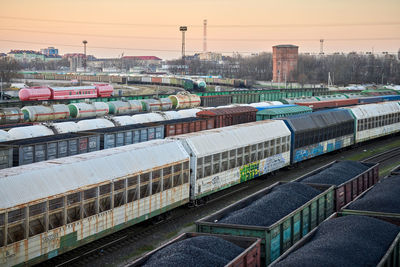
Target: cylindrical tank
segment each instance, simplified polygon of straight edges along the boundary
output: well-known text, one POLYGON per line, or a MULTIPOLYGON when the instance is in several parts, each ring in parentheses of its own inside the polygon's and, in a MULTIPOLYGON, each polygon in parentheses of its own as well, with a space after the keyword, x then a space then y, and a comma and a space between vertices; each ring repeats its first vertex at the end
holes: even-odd
POLYGON ((4 131, 5 130, 0 130, 0 142, 5 142, 11 140, 11 138, 8 132, 4 131))
POLYGON ((190 103, 189 108, 193 108, 198 107, 200 106, 201 100, 200 96, 199 96, 195 94, 189 94, 189 99, 190 103))
POLYGON ((162 98, 160 99, 161 105, 161 110, 164 111, 172 110, 172 102, 170 98, 162 98))
POLYGON ((182 118, 180 114, 176 111, 168 111, 164 112, 161 112, 161 114, 165 119, 166 120, 171 120, 180 119, 182 118))
POLYGON ((19 97, 21 101, 34 100, 46 100, 51 99, 52 93, 51 89, 48 87, 30 87, 28 88, 23 88, 19 90, 19 97))
POLYGON ((161 109, 161 104, 160 100, 154 99, 145 99, 141 101, 144 105, 145 112, 146 111, 151 112, 156 111, 160 111, 161 109))
POLYGON ((179 94, 175 95, 170 95, 169 98, 171 99, 173 106, 174 109, 179 109, 188 108, 190 107, 190 103, 189 98, 187 94, 179 94))
POLYGON ((131 106, 129 102, 121 101, 109 101, 111 102, 107 102, 107 103, 109 107, 109 114, 117 115, 130 114, 131 114, 131 106))
POLYGON ((205 81, 200 79, 201 80, 196 80, 195 82, 199 90, 200 89, 205 89, 206 87, 206 83, 205 81))
POLYGON ((70 112, 70 116, 74 118, 85 118, 99 116, 103 116, 109 113, 109 106, 104 102, 95 102, 91 104, 85 103, 76 103, 70 104, 68 105, 70 112))
POLYGON ((45 126, 41 125, 34 125, 32 126, 18 127, 10 129, 8 132, 10 136, 11 140, 15 140, 31 138, 36 137, 46 136, 53 135, 54 133, 51 129, 45 126))
POLYGON ((91 130, 104 128, 113 127, 115 126, 112 122, 106 119, 91 119, 87 120, 82 120, 77 122, 79 132, 80 131, 86 131, 91 130))
POLYGON ((15 107, 11 107, 13 108, 1 108, 0 111, 0 124, 6 124, 19 123, 24 121, 24 115, 21 110, 22 109, 15 107))
POLYGON ((130 105, 131 111, 133 113, 138 113, 143 111, 143 105, 141 101, 137 100, 129 100, 127 101, 130 105))
POLYGON ((176 111, 180 114, 181 118, 185 118, 196 117, 196 113, 201 111, 201 109, 198 109, 194 108, 192 109, 188 109, 176 111))
POLYGON ((56 105, 46 106, 40 106, 42 105, 34 106, 25 106, 21 109, 24 115, 24 120, 27 121, 35 122, 40 121, 47 121, 60 119, 64 119, 68 118, 70 113, 69 110, 68 106, 63 104, 54 104, 56 105))

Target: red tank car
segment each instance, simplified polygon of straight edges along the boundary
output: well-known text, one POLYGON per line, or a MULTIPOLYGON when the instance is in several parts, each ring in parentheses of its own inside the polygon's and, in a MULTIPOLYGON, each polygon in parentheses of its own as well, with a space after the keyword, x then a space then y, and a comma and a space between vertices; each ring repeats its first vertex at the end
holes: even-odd
POLYGON ((113 91, 113 87, 111 85, 107 84, 95 84, 97 90, 98 96, 99 97, 108 97, 112 95, 113 91))
POLYGON ((40 87, 34 87, 24 88, 19 91, 19 97, 21 101, 36 100, 46 100, 51 99, 52 93, 52 92, 51 88, 47 87, 42 87, 38 86, 40 87))

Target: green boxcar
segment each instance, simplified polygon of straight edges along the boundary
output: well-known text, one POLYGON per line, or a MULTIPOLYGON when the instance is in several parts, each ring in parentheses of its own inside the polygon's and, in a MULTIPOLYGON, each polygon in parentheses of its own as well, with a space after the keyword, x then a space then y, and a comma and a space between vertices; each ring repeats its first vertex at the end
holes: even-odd
POLYGON ((231 235, 242 236, 257 237, 262 239, 261 253, 262 261, 266 266, 277 258, 318 225, 331 215, 334 211, 334 186, 320 186, 316 187, 322 192, 320 194, 297 209, 270 226, 266 227, 216 223, 229 213, 244 207, 255 201, 271 191, 276 186, 283 183, 279 182, 271 186, 255 193, 246 198, 196 222, 196 226, 197 232, 231 235))
POLYGON ((306 113, 310 113, 312 112, 312 108, 305 106, 291 106, 289 107, 271 108, 258 111, 256 115, 256 119, 257 121, 271 119, 289 116, 299 114, 306 113))

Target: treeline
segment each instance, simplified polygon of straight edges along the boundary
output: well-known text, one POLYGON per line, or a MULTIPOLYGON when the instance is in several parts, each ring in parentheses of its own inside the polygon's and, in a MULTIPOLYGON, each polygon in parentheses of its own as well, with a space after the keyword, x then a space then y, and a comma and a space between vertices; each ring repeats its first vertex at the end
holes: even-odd
MULTIPOLYGON (((334 84, 338 85, 375 83, 376 84, 400 84, 400 62, 396 57, 389 55, 378 56, 372 55, 361 55, 354 53, 349 54, 319 55, 299 55, 297 72, 295 74, 296 79, 300 84, 311 83, 327 83, 329 73, 334 84)), ((268 81, 272 80, 272 53, 264 53, 257 56, 245 57, 225 57, 223 63, 209 62, 194 60, 186 61, 187 71, 189 75, 220 75, 224 77, 258 80, 268 81)), ((182 73, 182 69, 178 66, 182 64, 181 60, 168 62, 176 67, 171 70, 175 73, 182 73)))

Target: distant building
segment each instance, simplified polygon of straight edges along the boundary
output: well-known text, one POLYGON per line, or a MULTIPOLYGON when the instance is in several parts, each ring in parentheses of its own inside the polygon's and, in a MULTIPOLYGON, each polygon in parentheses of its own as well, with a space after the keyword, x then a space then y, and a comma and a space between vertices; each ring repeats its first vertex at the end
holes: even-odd
POLYGON ((398 60, 400 60, 400 48, 398 51, 398 60))
POLYGON ((37 60, 41 60, 44 61, 46 56, 39 52, 31 50, 12 50, 8 53, 8 57, 20 62, 29 62, 37 60))
POLYGON ((3 58, 7 56, 8 55, 4 53, 0 53, 0 58, 3 58))
POLYGON ((210 52, 203 52, 205 53, 200 53, 198 56, 199 59, 203 61, 210 61, 217 62, 222 61, 222 54, 218 53, 210 52))
POLYGON ((70 53, 68 54, 64 54, 63 58, 67 58, 70 64, 70 71, 76 72, 77 71, 82 68, 83 68, 83 63, 85 56, 83 53, 70 53))
POLYGON ((278 45, 273 47, 273 82, 291 82, 295 81, 294 73, 297 69, 298 55, 298 46, 292 45, 278 45))
POLYGON ((123 57, 122 58, 123 62, 130 67, 131 66, 142 66, 157 65, 155 66, 161 65, 162 59, 155 56, 125 56, 123 57))
POLYGON ((55 57, 53 56, 58 56, 58 51, 59 53, 58 49, 57 49, 53 47, 49 47, 47 48, 41 49, 40 52, 45 55, 48 56, 55 57))

